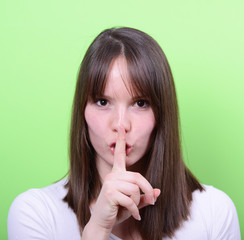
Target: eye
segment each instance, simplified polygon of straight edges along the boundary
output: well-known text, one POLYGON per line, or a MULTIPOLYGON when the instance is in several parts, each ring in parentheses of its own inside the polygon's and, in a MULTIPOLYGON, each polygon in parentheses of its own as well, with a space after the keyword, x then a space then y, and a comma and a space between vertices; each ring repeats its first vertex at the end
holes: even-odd
POLYGON ((140 100, 139 100, 135 102, 135 106, 136 106, 140 108, 144 108, 148 107, 149 103, 148 101, 142 99, 140 100))
POLYGON ((100 99, 96 101, 96 104, 99 106, 103 107, 108 105, 108 101, 105 99, 100 99))

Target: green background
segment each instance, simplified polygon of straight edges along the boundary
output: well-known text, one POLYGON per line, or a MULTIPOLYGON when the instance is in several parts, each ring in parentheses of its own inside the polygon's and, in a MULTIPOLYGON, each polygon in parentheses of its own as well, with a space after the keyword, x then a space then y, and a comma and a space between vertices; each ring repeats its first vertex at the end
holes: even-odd
POLYGON ((0 240, 7 239, 6 223, 8 210, 13 199, 22 192, 30 188, 46 186, 64 176, 68 168, 68 137, 71 107, 78 68, 85 51, 94 37, 105 28, 116 26, 126 26, 138 28, 148 33, 157 40, 165 52, 171 65, 176 84, 181 117, 182 141, 186 163, 202 183, 212 185, 224 191, 231 197, 237 208, 242 233, 244 237, 244 193, 243 189, 244 179, 244 70, 244 0, 238 0, 177 0, 166 1, 162 0, 87 1, 77 0, 64 1, 58 0, 0 0, 0 7, 0 157, 0 184, 1 189, 0 220, 0 240))

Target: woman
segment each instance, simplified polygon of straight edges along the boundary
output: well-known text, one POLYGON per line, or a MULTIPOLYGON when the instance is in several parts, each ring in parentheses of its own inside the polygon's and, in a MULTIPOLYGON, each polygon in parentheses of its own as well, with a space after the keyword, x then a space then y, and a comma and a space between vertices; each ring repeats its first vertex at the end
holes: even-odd
POLYGON ((201 185, 186 167, 182 159, 179 131, 177 101, 173 79, 169 65, 163 52, 157 43, 148 35, 138 30, 129 28, 107 29, 99 34, 88 49, 82 62, 78 78, 74 100, 70 140, 70 170, 68 178, 46 188, 27 191, 18 197, 14 202, 10 210, 8 222, 9 239, 80 239, 84 240, 95 239, 143 239, 147 240, 174 239, 240 239, 240 232, 236 210, 231 200, 222 192, 212 187, 201 185))

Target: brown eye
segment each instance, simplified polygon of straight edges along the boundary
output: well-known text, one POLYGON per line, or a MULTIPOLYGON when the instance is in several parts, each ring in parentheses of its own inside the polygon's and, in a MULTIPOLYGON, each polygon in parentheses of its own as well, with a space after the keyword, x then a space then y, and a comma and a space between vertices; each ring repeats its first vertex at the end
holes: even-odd
POLYGON ((140 108, 145 108, 149 105, 148 101, 144 100, 139 100, 134 104, 140 108))
POLYGON ((100 99, 96 101, 96 104, 99 106, 107 106, 108 105, 108 101, 105 99, 100 99))

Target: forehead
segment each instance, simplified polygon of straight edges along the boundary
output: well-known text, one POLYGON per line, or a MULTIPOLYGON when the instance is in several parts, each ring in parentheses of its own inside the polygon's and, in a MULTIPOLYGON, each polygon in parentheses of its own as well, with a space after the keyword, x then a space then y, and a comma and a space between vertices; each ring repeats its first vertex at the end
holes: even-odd
POLYGON ((104 58, 103 61, 93 61, 89 68, 88 77, 86 78, 87 82, 87 87, 85 91, 86 101, 91 98, 94 102, 98 98, 104 95, 107 95, 106 91, 111 88, 112 84, 115 88, 115 86, 122 82, 121 87, 125 88, 129 94, 133 97, 145 97, 150 100, 151 96, 155 95, 153 90, 152 79, 144 68, 149 65, 145 65, 143 61, 138 61, 138 59, 133 59, 122 54, 111 59, 107 58, 104 58))
POLYGON ((128 71, 128 68, 127 61, 124 56, 120 56, 112 61, 107 73, 105 88, 104 90, 104 94, 115 92, 120 93, 127 91, 127 94, 134 95, 138 95, 138 92, 134 89, 132 80, 128 71))
POLYGON ((118 58, 117 58, 113 61, 112 62, 108 70, 104 92, 103 94, 105 95, 109 95, 116 96, 131 95, 130 86, 130 78, 127 67, 127 62, 125 58, 121 57, 120 57, 118 58))
POLYGON ((127 66, 127 62, 125 58, 123 57, 118 57, 112 61, 108 70, 107 78, 111 77, 111 76, 115 77, 119 77, 119 75, 124 78, 128 78, 129 76, 127 66))

